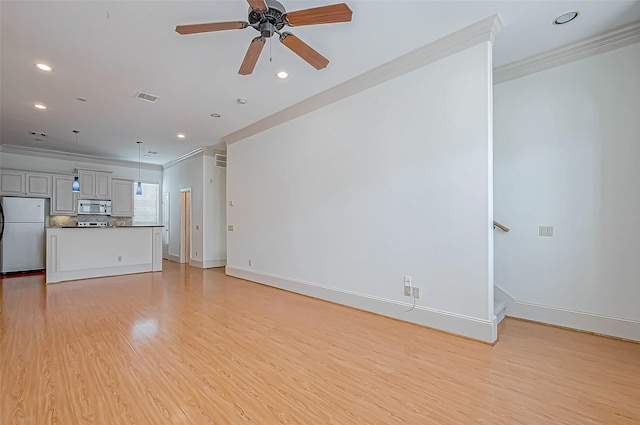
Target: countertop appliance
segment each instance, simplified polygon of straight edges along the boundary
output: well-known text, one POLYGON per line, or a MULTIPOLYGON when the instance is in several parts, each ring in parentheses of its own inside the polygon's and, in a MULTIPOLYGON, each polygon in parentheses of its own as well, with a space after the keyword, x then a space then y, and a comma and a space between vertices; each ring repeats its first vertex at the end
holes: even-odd
POLYGON ((45 256, 44 252, 45 234, 45 222, 46 200, 37 198, 2 197, 0 201, 0 274, 4 275, 15 272, 40 271, 45 270, 45 256))
POLYGON ((108 200, 92 200, 82 199, 78 201, 78 206, 77 213, 80 215, 111 215, 112 201, 108 200))
POLYGON ((89 227, 104 228, 108 226, 108 223, 106 222, 78 222, 77 225, 77 227, 89 227))

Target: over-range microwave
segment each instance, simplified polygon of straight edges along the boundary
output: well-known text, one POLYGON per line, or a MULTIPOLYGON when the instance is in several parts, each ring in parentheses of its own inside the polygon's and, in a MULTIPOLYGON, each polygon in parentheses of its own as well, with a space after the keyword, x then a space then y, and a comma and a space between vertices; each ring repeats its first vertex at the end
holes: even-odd
POLYGON ((111 207, 112 201, 108 200, 78 200, 78 208, 77 213, 80 215, 111 215, 111 207))

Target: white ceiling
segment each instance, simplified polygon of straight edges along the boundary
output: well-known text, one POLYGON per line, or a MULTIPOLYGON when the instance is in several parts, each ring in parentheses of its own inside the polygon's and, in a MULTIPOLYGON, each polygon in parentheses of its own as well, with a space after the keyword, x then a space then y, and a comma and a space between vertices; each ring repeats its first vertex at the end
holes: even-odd
MULTIPOLYGON (((494 66, 500 66, 586 38, 640 19, 640 1, 428 1, 347 0, 353 12, 353 22, 288 29, 332 61, 326 69, 317 72, 274 38, 264 49, 252 76, 236 74, 251 39, 258 34, 251 29, 179 36, 174 30, 176 25, 206 22, 246 20, 248 6, 245 0, 210 1, 0 1, 0 143, 126 160, 138 161, 137 140, 143 140, 143 153, 156 150, 159 154, 141 158, 145 163, 162 164, 200 147, 219 145, 221 137, 432 41, 498 12, 506 26, 494 44, 494 66), (554 18, 570 10, 580 10, 580 17, 565 26, 550 25, 554 18), (155 105, 135 98, 137 91, 160 96, 155 105), (53 73, 43 73, 34 67, 39 61, 53 66, 53 73), (283 69, 290 73, 290 79, 278 80, 274 73, 283 69), (40 101, 49 107, 45 112, 34 109, 33 104, 40 101), (29 131, 46 133, 43 141, 36 141, 29 131), (237 98, 247 98, 247 105, 237 104, 237 98), (80 130, 77 145, 72 130, 80 130), (182 140, 175 137, 179 132, 187 136, 182 140), (219 113, 221 118, 211 118, 212 113, 219 113), (76 97, 88 99, 81 103, 76 97)), ((290 11, 340 2, 326 1, 280 0, 290 11)))

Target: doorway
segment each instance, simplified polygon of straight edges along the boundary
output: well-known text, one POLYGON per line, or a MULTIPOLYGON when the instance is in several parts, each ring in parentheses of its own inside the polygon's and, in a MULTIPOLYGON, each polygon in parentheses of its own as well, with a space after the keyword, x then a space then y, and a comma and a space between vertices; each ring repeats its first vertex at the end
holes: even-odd
POLYGON ((191 255, 191 203, 190 188, 180 190, 180 212, 181 210, 180 218, 181 222, 180 233, 180 263, 190 263, 191 255))

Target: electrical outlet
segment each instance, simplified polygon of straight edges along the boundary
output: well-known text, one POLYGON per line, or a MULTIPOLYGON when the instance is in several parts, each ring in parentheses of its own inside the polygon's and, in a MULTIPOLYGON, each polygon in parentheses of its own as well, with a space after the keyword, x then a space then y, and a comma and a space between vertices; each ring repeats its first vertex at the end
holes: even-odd
POLYGON ((118 256, 118 262, 122 262, 122 256, 118 256))
POLYGON ((419 288, 417 287, 412 287, 412 292, 413 298, 418 299, 419 297, 419 288))
POLYGON ((228 225, 228 231, 234 231, 234 226, 232 225, 228 225))
POLYGON ((404 296, 411 296, 412 292, 411 291, 411 284, 412 280, 411 276, 405 275, 404 278, 404 296))

